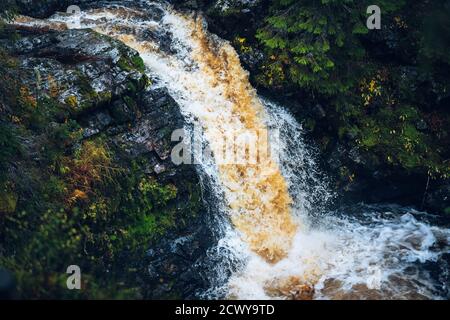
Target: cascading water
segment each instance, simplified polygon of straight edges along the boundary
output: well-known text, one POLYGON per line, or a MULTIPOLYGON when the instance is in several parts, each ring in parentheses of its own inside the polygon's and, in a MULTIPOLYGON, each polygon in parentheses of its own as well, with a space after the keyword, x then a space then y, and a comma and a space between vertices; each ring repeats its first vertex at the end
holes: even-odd
POLYGON ((180 106, 187 123, 203 128, 203 137, 215 156, 229 150, 224 150, 223 137, 229 132, 243 132, 250 129, 259 134, 250 138, 250 145, 259 143, 258 136, 273 128, 279 131, 279 142, 270 145, 271 153, 254 163, 228 163, 199 159, 201 174, 211 187, 214 206, 213 211, 221 238, 218 244, 210 253, 219 264, 211 266, 213 276, 217 278, 211 289, 202 296, 206 298, 223 297, 249 299, 279 298, 283 299, 396 298, 444 298, 448 293, 448 273, 445 258, 449 253, 450 230, 431 226, 426 221, 426 215, 413 210, 395 207, 381 208, 358 206, 358 215, 352 215, 349 211, 324 214, 324 206, 332 197, 327 188, 326 180, 317 170, 313 154, 303 141, 301 126, 281 107, 258 97, 248 80, 248 74, 242 68, 237 54, 228 43, 207 32, 202 19, 191 14, 177 13, 167 5, 142 1, 139 10, 116 5, 86 11, 74 16, 58 14, 45 21, 20 16, 15 23, 59 29, 72 28, 90 28, 119 40, 138 51, 143 59, 155 86, 165 86, 180 106), (438 278, 423 265, 427 265, 431 268, 441 268, 438 278), (223 278, 230 271, 231 277, 223 278))

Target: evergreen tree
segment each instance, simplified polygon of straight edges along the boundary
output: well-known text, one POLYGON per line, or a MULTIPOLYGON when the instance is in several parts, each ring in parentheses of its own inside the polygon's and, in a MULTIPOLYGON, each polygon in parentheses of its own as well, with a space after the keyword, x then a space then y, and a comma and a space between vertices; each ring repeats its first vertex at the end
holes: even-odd
MULTIPOLYGON (((289 83, 324 94, 333 94, 346 91, 352 88, 364 72, 366 51, 362 43, 362 35, 366 35, 369 31, 366 25, 367 15, 366 11, 371 1, 349 0, 273 0, 271 10, 271 15, 265 19, 265 26, 259 30, 257 37, 263 44, 267 53, 270 58, 264 66, 263 76, 258 80, 269 85, 285 85, 289 83)), ((378 1, 384 15, 392 12, 404 6, 404 1, 378 1)))

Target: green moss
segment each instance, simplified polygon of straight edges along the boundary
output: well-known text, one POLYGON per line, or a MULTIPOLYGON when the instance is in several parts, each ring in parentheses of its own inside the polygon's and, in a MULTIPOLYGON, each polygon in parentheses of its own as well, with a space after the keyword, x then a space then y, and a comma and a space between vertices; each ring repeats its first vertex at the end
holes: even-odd
MULTIPOLYGON (((156 243, 171 230, 181 228, 195 216, 200 205, 199 190, 192 188, 192 199, 179 204, 187 195, 184 189, 182 195, 173 184, 159 181, 145 173, 150 164, 146 156, 132 162, 128 153, 118 147, 104 135, 85 140, 77 119, 79 112, 111 100, 111 92, 96 93, 87 77, 79 71, 71 85, 79 89, 76 97, 69 97, 64 103, 28 88, 22 87, 16 61, 0 50, 0 106, 7 106, 0 111, 0 265, 14 272, 17 280, 17 297, 22 298, 101 298, 139 298, 141 285, 138 278, 145 273, 145 252, 152 243, 156 243), (66 290, 66 267, 71 264, 78 264, 82 269, 83 290, 66 290), (14 167, 21 167, 21 174, 10 174, 17 171, 14 167)), ((137 109, 135 94, 148 83, 148 78, 144 77, 141 81, 129 81, 128 86, 128 96, 123 99, 129 108, 137 109)), ((137 71, 144 71, 143 61, 137 55, 127 60, 121 60, 122 67, 137 71)))
POLYGON ((16 131, 14 127, 10 125, 0 122, 0 184, 5 177, 4 177, 8 163, 16 158, 20 151, 20 148, 18 140, 16 136, 16 131))
POLYGON ((127 88, 130 93, 135 94, 137 92, 137 88, 135 84, 136 83, 134 83, 131 81, 127 83, 127 88))
POLYGON ((107 103, 111 101, 112 99, 112 92, 108 91, 104 91, 99 93, 98 92, 98 96, 100 103, 107 103))
POLYGON ((154 179, 149 179, 143 178, 139 185, 139 190, 143 195, 145 197, 150 197, 157 206, 165 205, 168 201, 175 199, 177 195, 177 188, 173 185, 162 186, 154 179))
POLYGON ((134 71, 136 70, 143 73, 145 70, 145 65, 142 59, 139 55, 136 55, 128 59, 123 56, 119 59, 118 64, 119 67, 124 70, 129 71, 134 71))
POLYGON ((131 59, 132 64, 137 70, 141 72, 145 72, 145 65, 143 59, 139 56, 133 56, 131 59))
POLYGON ((126 105, 132 110, 136 110, 137 108, 137 104, 136 102, 132 97, 128 96, 124 96, 123 99, 126 105))
MULTIPOLYGON (((148 167, 148 159, 143 157, 131 163, 125 162, 123 167, 116 162, 114 153, 108 146, 108 138, 100 136, 92 140, 86 141, 74 148, 67 148, 64 143, 47 143, 49 150, 44 150, 45 154, 52 153, 50 164, 44 168, 29 164, 31 181, 15 181, 18 193, 24 195, 24 200, 16 204, 14 215, 0 216, 4 250, 0 252, 0 265, 14 271, 18 281, 18 293, 20 297, 47 298, 140 298, 140 293, 137 276, 143 266, 145 252, 150 244, 156 242, 169 231, 184 226, 187 221, 196 215, 201 202, 199 186, 186 184, 191 199, 182 206, 177 206, 178 190, 173 184, 162 183, 144 173, 144 168, 148 167), (65 267, 75 263, 81 267, 83 274, 83 291, 68 291, 65 285, 65 267), (31 197, 24 190, 33 189, 31 197), (103 273, 107 268, 108 274, 103 273)), ((8 194, 8 204, 11 198, 8 194)), ((50 136, 60 135, 55 133, 50 136)))
POLYGON ((312 131, 314 130, 316 126, 316 122, 315 120, 311 118, 307 118, 305 122, 304 121, 304 126, 308 131, 312 131))
POLYGON ((9 192, 0 191, 0 213, 4 213, 8 214, 10 213, 14 213, 16 209, 18 198, 16 194, 9 192))
POLYGON ((76 103, 67 103, 70 105, 75 107, 78 106, 78 111, 84 111, 93 107, 101 105, 108 103, 112 100, 112 91, 105 91, 97 92, 92 88, 90 79, 83 74, 79 71, 76 71, 77 79, 74 83, 74 86, 78 87, 81 96, 80 101, 76 101, 76 103))
POLYGON ((67 97, 65 100, 65 101, 71 108, 75 109, 78 105, 78 101, 77 97, 72 95, 72 96, 67 97))

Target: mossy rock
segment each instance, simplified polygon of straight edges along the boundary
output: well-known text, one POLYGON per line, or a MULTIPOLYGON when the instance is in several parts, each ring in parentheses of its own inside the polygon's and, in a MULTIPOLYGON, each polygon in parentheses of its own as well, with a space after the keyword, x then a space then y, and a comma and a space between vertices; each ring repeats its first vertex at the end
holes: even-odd
POLYGON ((136 55, 129 57, 125 55, 122 56, 119 60, 117 64, 121 69, 128 71, 138 71, 143 73, 145 71, 145 67, 144 63, 142 59, 139 55, 136 54, 136 55))
POLYGON ((14 213, 16 209, 17 205, 18 197, 17 195, 9 192, 3 192, 1 193, 0 194, 0 213, 14 213))
POLYGON ((37 79, 39 79, 39 97, 49 96, 61 102, 75 116, 97 108, 106 106, 113 100, 126 94, 134 96, 147 86, 148 80, 145 74, 145 64, 137 52, 118 41, 90 30, 66 30, 66 31, 41 34, 26 35, 17 41, 9 41, 7 46, 9 55, 20 57, 18 63, 21 74, 21 84, 27 92, 34 93, 37 79))

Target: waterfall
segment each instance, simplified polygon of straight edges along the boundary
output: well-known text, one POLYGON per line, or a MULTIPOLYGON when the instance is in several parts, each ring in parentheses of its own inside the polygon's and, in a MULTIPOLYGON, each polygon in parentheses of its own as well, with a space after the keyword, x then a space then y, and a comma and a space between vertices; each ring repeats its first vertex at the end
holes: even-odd
MULTIPOLYGON (((232 144, 223 143, 225 134, 239 136, 246 132, 259 133, 249 136, 248 146, 258 145, 265 130, 263 105, 248 81, 248 74, 240 65, 239 57, 230 44, 207 34, 203 21, 200 17, 196 19, 170 11, 165 11, 165 15, 158 24, 142 22, 138 24, 129 22, 139 18, 133 11, 106 9, 92 13, 87 19, 101 22, 94 25, 94 30, 118 39, 139 52, 151 74, 155 73, 178 103, 189 122, 203 129, 205 138, 214 155, 218 155, 222 153, 226 156, 237 152, 232 144), (172 34, 172 42, 175 55, 168 55, 159 49, 156 42, 144 34, 150 29, 158 33, 164 30, 172 34), (102 23, 102 18, 110 17, 106 23, 102 23)), ((290 211, 291 200, 287 188, 287 184, 276 162, 269 157, 263 156, 253 163, 231 161, 226 163, 216 163, 216 175, 229 208, 228 214, 234 226, 238 229, 248 245, 268 261, 275 263, 287 255, 297 228, 290 211)))
POLYGON ((206 199, 214 216, 212 226, 222 238, 209 253, 217 264, 210 266, 214 277, 213 286, 203 297, 210 298, 220 297, 250 299, 292 299, 443 298, 447 289, 447 279, 433 280, 420 268, 420 263, 441 261, 443 253, 449 253, 450 229, 429 226, 423 214, 409 208, 357 206, 358 216, 352 215, 349 209, 325 213, 326 203, 333 198, 327 187, 326 177, 321 174, 314 160, 314 150, 305 143, 301 126, 283 107, 259 97, 249 82, 247 73, 241 66, 238 55, 229 43, 208 33, 201 15, 175 12, 168 4, 141 2, 141 9, 114 5, 89 10, 74 16, 57 14, 45 21, 20 16, 15 23, 50 27, 59 30, 67 28, 90 28, 121 41, 140 53, 154 86, 165 86, 173 98, 177 101, 186 120, 186 133, 193 135, 192 127, 201 128, 203 143, 208 145, 215 157, 207 159, 195 155, 204 182, 210 186, 212 196, 206 199), (237 155, 236 147, 225 142, 230 133, 239 135, 246 132, 255 133, 247 136, 242 162, 220 161, 225 154, 237 155), (273 131, 277 133, 275 140, 261 138, 273 131), (255 145, 257 157, 251 161, 251 150, 255 145))

